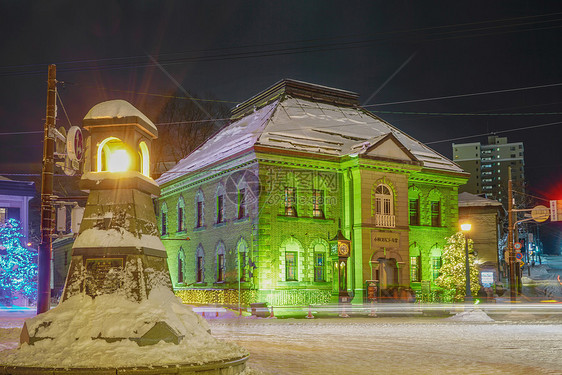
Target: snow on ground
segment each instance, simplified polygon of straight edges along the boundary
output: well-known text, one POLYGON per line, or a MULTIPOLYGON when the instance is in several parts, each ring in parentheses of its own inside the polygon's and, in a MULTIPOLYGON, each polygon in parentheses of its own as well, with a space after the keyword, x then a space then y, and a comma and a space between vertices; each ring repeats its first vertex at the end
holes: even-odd
MULTIPOLYGON (((121 367, 150 366, 193 363, 198 364, 226 359, 238 358, 248 353, 243 349, 230 343, 217 340, 208 333, 208 323, 186 306, 168 289, 153 289, 148 299, 140 303, 131 302, 115 294, 98 296, 94 299, 84 295, 74 296, 48 312, 26 321, 29 332, 37 332, 35 336, 52 338, 35 342, 34 345, 22 344, 19 349, 13 349, 13 344, 6 344, 4 348, 11 349, 0 352, 0 364, 19 366, 64 367, 121 367), (157 321, 164 321, 183 337, 179 344, 160 342, 154 345, 139 346, 133 341, 126 339, 110 343, 95 337, 130 337, 133 332, 141 336, 157 321)), ((12 328, 2 330, 1 336, 18 341, 14 336, 17 332, 12 328)))
POLYGON ((476 322, 491 322, 495 320, 490 317, 483 311, 479 309, 474 309, 472 310, 466 311, 458 313, 457 314, 445 319, 455 321, 476 322))
POLYGON ((562 374, 562 324, 507 323, 483 322, 475 323, 452 321, 441 318, 330 318, 309 320, 303 319, 254 319, 212 320, 211 326, 215 336, 234 341, 250 351, 249 367, 267 374, 311 375, 316 374, 519 374, 562 374))

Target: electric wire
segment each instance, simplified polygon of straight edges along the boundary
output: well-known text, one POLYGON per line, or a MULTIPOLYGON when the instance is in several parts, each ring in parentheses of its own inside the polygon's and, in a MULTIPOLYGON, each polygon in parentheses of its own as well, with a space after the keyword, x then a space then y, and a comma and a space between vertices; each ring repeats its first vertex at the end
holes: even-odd
MULTIPOLYGON (((317 52, 336 50, 343 50, 351 48, 363 48, 368 46, 372 43, 386 41, 386 39, 380 37, 356 41, 351 41, 335 43, 328 43, 286 48, 268 49, 193 57, 169 58, 165 57, 158 62, 162 65, 171 65, 198 62, 228 60, 246 58, 266 57, 271 56, 317 52)), ((477 37, 509 33, 561 28, 562 25, 552 26, 540 28, 522 29, 517 29, 498 32, 499 31, 481 34, 469 34, 472 32, 479 32, 487 30, 493 30, 504 28, 524 26, 555 22, 562 20, 562 18, 554 18, 556 19, 538 20, 530 22, 508 24, 474 28, 470 29, 442 31, 428 35, 430 36, 421 35, 417 32, 408 31, 413 35, 407 36, 406 40, 412 39, 423 42, 430 42, 438 40, 453 39, 472 37, 477 37), (440 38, 434 38, 440 35, 460 34, 458 33, 465 33, 465 35, 456 35, 440 38)), ((157 65, 152 62, 134 62, 130 63, 118 63, 102 65, 93 65, 78 67, 61 68, 60 70, 66 72, 86 71, 95 70, 107 70, 152 67, 157 65)), ((27 71, 11 71, 0 73, 0 76, 15 75, 38 74, 43 74, 43 71, 27 71)), ((391 33, 405 33, 397 31, 395 32, 384 32, 376 35, 383 35, 391 33)), ((432 28, 425 28, 425 30, 432 30, 441 28, 442 27, 432 28)), ((108 61, 112 61, 123 60, 123 58, 117 58, 108 61)), ((497 21, 484 21, 484 23, 492 23, 497 21)))

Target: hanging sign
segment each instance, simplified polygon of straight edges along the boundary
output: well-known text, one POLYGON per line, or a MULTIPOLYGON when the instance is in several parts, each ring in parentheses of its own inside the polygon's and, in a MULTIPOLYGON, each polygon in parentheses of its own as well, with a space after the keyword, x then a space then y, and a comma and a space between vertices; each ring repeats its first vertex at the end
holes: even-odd
POLYGON ((67 154, 71 161, 80 162, 82 159, 84 152, 83 142, 83 138, 81 130, 78 126, 72 126, 69 130, 66 139, 67 154))

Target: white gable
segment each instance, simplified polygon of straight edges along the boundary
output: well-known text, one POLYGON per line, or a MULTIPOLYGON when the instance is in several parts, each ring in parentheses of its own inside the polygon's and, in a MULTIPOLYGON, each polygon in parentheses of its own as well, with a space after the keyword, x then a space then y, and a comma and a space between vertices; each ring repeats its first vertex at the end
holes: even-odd
POLYGON ((415 160, 406 152, 395 142, 391 139, 388 138, 384 140, 373 146, 364 153, 364 155, 373 157, 382 158, 386 158, 398 160, 413 161, 411 160, 415 160))

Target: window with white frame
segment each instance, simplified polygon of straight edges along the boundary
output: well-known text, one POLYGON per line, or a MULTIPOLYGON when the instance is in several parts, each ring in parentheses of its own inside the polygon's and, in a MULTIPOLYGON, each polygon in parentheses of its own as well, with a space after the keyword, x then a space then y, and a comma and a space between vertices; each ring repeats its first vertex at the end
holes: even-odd
POLYGON ((185 204, 184 200, 182 196, 180 196, 178 200, 177 207, 177 232, 181 232, 186 230, 185 221, 185 204))
POLYGON ((196 228, 200 228, 204 226, 204 196, 201 190, 199 190, 196 195, 195 208, 195 226, 196 228))

